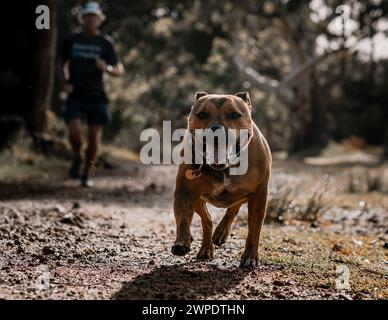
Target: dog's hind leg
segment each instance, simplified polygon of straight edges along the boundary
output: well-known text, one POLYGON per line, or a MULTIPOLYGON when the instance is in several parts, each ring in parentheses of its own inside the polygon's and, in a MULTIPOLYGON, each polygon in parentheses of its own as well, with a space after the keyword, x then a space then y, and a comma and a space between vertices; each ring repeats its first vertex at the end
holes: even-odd
POLYGON ((214 255, 214 247, 212 241, 212 221, 206 206, 205 202, 199 199, 194 206, 194 210, 200 217, 203 231, 203 235, 202 244, 197 256, 198 259, 204 260, 208 259, 212 259, 214 255))
POLYGON ((258 254, 258 248, 261 230, 262 225, 265 217, 266 212, 268 192, 267 186, 265 189, 250 197, 248 203, 248 232, 245 249, 241 259, 240 267, 257 267, 259 263, 258 254))
POLYGON ((243 203, 239 203, 229 208, 228 208, 224 216, 217 226, 214 232, 212 240, 215 245, 219 246, 225 243, 229 235, 232 223, 240 208, 242 204, 243 203))

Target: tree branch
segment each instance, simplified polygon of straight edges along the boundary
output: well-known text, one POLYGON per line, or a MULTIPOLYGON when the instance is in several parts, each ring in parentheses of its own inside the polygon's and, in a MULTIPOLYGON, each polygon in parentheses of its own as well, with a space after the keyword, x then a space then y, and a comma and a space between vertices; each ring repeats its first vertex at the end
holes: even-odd
POLYGON ((246 66, 244 62, 239 53, 240 47, 240 42, 238 39, 234 39, 234 51, 233 62, 237 70, 250 82, 256 87, 261 90, 270 93, 272 92, 278 95, 283 101, 288 102, 294 97, 293 93, 290 89, 283 86, 278 81, 267 76, 261 74, 252 68, 246 66))
POLYGON ((302 75, 310 70, 325 59, 330 56, 340 54, 348 51, 348 49, 346 48, 340 48, 334 51, 326 52, 318 56, 311 57, 305 62, 297 67, 291 72, 286 76, 284 78, 281 83, 281 85, 285 86, 289 86, 302 75))
POLYGON ((281 82, 280 85, 285 87, 289 86, 302 75, 330 56, 337 55, 351 55, 356 52, 357 45, 364 39, 368 36, 359 37, 354 45, 350 47, 341 47, 335 50, 326 52, 318 56, 310 57, 307 61, 296 68, 286 76, 284 78, 281 82))
POLYGON ((264 76, 250 67, 246 67, 240 56, 236 53, 233 58, 234 65, 236 66, 239 72, 243 74, 246 79, 254 83, 256 87, 257 87, 262 90, 268 92, 277 90, 279 83, 278 81, 268 77, 264 76))

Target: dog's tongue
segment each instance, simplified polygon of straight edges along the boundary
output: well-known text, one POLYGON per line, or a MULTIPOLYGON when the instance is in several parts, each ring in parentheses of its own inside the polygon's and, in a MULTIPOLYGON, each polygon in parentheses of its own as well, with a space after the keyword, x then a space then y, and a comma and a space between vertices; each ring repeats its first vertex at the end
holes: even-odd
POLYGON ((218 149, 216 146, 214 149, 214 164, 218 165, 219 163, 218 149))
POLYGON ((214 164, 218 165, 221 164, 226 164, 227 156, 227 152, 226 148, 218 148, 216 145, 214 148, 214 152, 213 159, 214 164))

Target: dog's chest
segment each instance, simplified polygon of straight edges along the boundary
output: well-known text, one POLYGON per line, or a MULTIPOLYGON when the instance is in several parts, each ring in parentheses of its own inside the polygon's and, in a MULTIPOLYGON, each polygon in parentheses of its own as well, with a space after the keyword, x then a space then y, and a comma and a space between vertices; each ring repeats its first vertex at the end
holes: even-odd
POLYGON ((211 193, 214 196, 218 196, 221 194, 226 193, 230 193, 234 194, 235 193, 238 191, 238 185, 235 183, 233 183, 232 179, 228 176, 225 175, 222 180, 223 181, 219 180, 213 184, 213 188, 214 187, 211 193))
POLYGON ((241 186, 237 185, 230 176, 225 176, 223 180, 215 180, 212 186, 211 190, 203 195, 202 198, 213 205, 220 207, 229 207, 243 198, 241 186))

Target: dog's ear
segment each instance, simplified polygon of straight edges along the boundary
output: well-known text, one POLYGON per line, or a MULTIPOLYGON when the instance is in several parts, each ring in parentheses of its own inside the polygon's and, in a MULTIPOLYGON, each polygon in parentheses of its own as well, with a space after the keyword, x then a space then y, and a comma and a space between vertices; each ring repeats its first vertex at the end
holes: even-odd
POLYGON ((240 98, 250 106, 251 106, 251 102, 250 97, 248 92, 239 92, 234 95, 240 98))
POLYGON ((209 94, 206 92, 196 92, 195 97, 196 102, 199 98, 200 98, 209 94))

